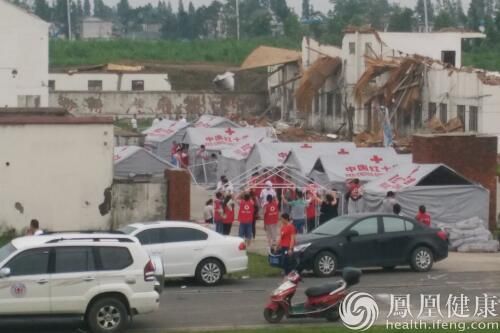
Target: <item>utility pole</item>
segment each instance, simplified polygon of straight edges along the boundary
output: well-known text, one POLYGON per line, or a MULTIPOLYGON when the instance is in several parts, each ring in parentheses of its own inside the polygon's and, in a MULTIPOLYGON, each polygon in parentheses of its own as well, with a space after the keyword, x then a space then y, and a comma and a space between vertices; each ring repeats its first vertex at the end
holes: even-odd
POLYGON ((236 2, 236 22, 237 28, 236 26, 237 32, 237 40, 241 39, 240 38, 240 22, 239 5, 239 0, 235 0, 236 2))
POLYGON ((68 40, 72 40, 72 36, 71 21, 71 15, 70 4, 70 0, 66 0, 67 8, 67 13, 68 31, 68 40))
POLYGON ((424 16, 425 32, 429 32, 428 25, 428 17, 427 4, 427 0, 422 1, 424 2, 424 16))

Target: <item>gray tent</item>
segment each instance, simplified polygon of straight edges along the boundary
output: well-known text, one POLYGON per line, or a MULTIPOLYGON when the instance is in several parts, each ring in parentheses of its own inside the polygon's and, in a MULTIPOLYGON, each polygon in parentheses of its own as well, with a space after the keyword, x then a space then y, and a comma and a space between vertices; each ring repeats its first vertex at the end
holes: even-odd
POLYGON ((332 154, 347 155, 356 149, 355 143, 349 142, 342 142, 328 143, 305 143, 298 147, 294 147, 283 163, 287 166, 296 170, 302 175, 305 176, 309 175, 320 155, 332 154))
POLYGON ((180 144, 188 127, 189 127, 189 123, 182 121, 176 121, 165 119, 142 132, 146 135, 145 142, 145 148, 162 158, 171 161, 171 149, 174 141, 180 144))
POLYGON ((124 179, 128 178, 132 175, 143 176, 162 177, 164 173, 165 169, 172 169, 174 166, 143 148, 135 146, 120 146, 114 148, 114 179, 124 179))
POLYGON ((383 199, 388 191, 396 192, 396 199, 401 206, 403 215, 412 217, 416 216, 419 205, 425 205, 434 226, 448 227, 452 228, 457 223, 472 218, 479 218, 487 226, 489 207, 489 191, 478 184, 473 183, 443 164, 407 164, 396 168, 378 179, 367 183, 364 187, 365 209, 370 212, 380 211, 383 199))
POLYGON ((203 115, 192 125, 196 128, 226 128, 230 127, 237 128, 241 126, 232 121, 226 118, 218 116, 208 115, 203 115))

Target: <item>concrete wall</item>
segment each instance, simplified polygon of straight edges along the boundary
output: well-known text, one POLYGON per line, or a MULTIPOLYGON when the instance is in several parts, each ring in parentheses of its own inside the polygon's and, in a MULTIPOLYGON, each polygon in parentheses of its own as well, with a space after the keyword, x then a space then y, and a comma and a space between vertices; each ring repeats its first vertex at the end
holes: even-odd
POLYGON ((104 209, 104 216, 98 207, 105 202, 104 208, 111 204, 105 200, 105 190, 111 186, 113 177, 113 124, 108 124, 46 124, 0 125, 0 225, 6 225, 21 230, 29 225, 29 221, 34 218, 39 220, 42 228, 55 230, 101 229, 108 226, 110 217, 109 210, 104 209))
POLYGON ((497 136, 483 136, 452 134, 446 135, 417 135, 413 136, 412 152, 413 156, 413 162, 418 163, 441 163, 445 164, 464 176, 469 179, 479 183, 489 190, 490 194, 490 218, 489 225, 492 230, 496 227, 496 201, 497 179, 496 174, 497 152, 497 136))
POLYGON ((267 98, 266 94, 215 93, 211 92, 104 92, 97 93, 87 92, 63 92, 55 91, 50 94, 50 106, 65 107, 68 111, 80 114, 105 114, 112 115, 145 114, 179 115, 196 116, 204 114, 211 114, 225 116, 232 113, 246 115, 259 114, 267 108, 267 98))
POLYGON ((112 225, 113 229, 135 222, 144 222, 160 220, 165 220, 167 207, 167 193, 165 181, 162 179, 155 182, 145 183, 115 183, 113 187, 112 212, 112 225))
POLYGON ((0 107, 48 106, 48 39, 49 24, 34 16, 5 1, 0 1, 0 39, 1 43, 0 52, 0 107), (30 102, 33 105, 26 105, 26 101, 30 102), (18 74, 13 75, 14 69, 18 74), (22 96, 33 96, 28 98, 22 96))
POLYGON ((66 91, 88 91, 88 80, 97 80, 102 81, 102 91, 132 91, 132 80, 144 80, 144 91, 169 91, 172 89, 168 74, 164 73, 138 73, 128 74, 106 73, 78 73, 74 74, 58 73, 49 73, 49 79, 55 81, 55 90, 59 92, 66 91))
POLYGON ((104 21, 94 18, 86 19, 82 22, 82 31, 81 38, 86 39, 109 39, 112 37, 112 33, 113 23, 104 21))

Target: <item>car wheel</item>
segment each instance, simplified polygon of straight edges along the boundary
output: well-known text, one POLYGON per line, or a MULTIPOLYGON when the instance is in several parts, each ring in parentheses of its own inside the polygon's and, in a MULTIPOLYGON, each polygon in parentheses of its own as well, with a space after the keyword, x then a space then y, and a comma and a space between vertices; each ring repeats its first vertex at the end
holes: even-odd
POLYGON ((417 247, 412 253, 410 261, 413 270, 419 272, 427 272, 432 268, 434 260, 432 251, 427 247, 417 247))
POLYGON ((198 266, 196 272, 196 279, 201 283, 208 286, 212 286, 218 284, 222 280, 224 273, 224 269, 220 261, 215 259, 208 259, 201 262, 198 266))
POLYGON ((87 318, 87 322, 91 332, 96 333, 112 333, 124 331, 128 324, 129 316, 126 307, 119 299, 113 298, 103 298, 94 303, 89 310, 87 318))
POLYGON ((264 316, 267 322, 268 322, 272 324, 276 324, 280 322, 284 316, 285 311, 284 311, 283 307, 280 306, 279 305, 277 309, 265 308, 264 312, 264 316))
POLYGON ((328 251, 324 251, 316 255, 314 262, 314 274, 319 277, 326 277, 331 276, 335 273, 337 266, 337 262, 336 258, 334 254, 328 251))

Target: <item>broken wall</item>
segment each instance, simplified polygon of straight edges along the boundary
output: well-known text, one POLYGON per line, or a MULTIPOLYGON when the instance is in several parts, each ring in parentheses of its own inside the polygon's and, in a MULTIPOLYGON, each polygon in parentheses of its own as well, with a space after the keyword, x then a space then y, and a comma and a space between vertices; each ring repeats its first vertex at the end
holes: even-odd
POLYGON ((20 231, 27 227, 31 219, 38 219, 42 229, 58 230, 109 229, 110 213, 110 201, 109 188, 113 181, 113 126, 110 120, 109 124, 38 124, 0 125, 0 226, 4 225, 20 231))
POLYGON ((226 116, 230 114, 249 115, 259 114, 267 108, 267 95, 263 93, 225 93, 203 92, 95 92, 84 91, 80 92, 64 92, 56 91, 50 93, 50 105, 64 108, 71 112, 78 114, 129 115, 134 114, 160 114, 167 116, 183 115, 190 119, 195 118, 203 114, 210 114, 222 116, 226 116))
POLYGON ((128 224, 138 222, 145 222, 161 220, 165 220, 167 208, 167 186, 165 180, 162 178, 146 183, 124 182, 115 182, 113 186, 112 212, 112 216, 111 220, 113 229, 116 229, 128 224))
POLYGON ((441 135, 414 135, 412 145, 413 163, 443 163, 462 175, 471 180, 479 183, 489 190, 490 198, 489 226, 492 231, 496 226, 496 201, 497 179, 496 175, 497 151, 497 136, 479 136, 467 134, 445 134, 441 135))

